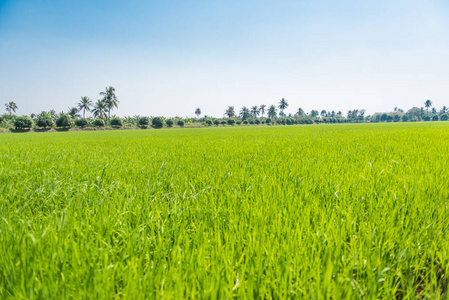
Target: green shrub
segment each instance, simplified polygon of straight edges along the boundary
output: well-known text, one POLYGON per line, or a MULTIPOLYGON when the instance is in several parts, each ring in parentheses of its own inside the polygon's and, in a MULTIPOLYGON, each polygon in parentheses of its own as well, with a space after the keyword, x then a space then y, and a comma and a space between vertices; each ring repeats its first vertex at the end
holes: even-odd
POLYGON ((212 121, 210 120, 206 120, 206 122, 207 126, 211 126, 212 125, 212 121))
POLYGON ((403 115, 402 118, 402 122, 407 122, 409 119, 407 115, 403 115))
POLYGON ((78 127, 83 128, 87 126, 88 125, 88 121, 86 119, 82 118, 75 120, 75 125, 78 127))
POLYGON ((156 117, 152 119, 152 126, 156 128, 160 128, 163 127, 164 123, 164 121, 162 117, 156 117))
POLYGON ((248 124, 248 121, 246 120, 242 122, 245 124, 248 124))
POLYGON ((258 125, 259 123, 260 125, 260 120, 259 119, 255 119, 254 122, 254 123, 258 125))
POLYGON ((240 121, 235 122, 239 125, 241 125, 243 123, 240 121))
POLYGON ((214 120, 214 123, 217 127, 220 123, 219 120, 214 120))
POLYGON ((150 122, 150 119, 147 117, 144 117, 140 118, 138 122, 139 126, 148 126, 150 122))
POLYGON ((449 118, 447 114, 443 114, 442 116, 441 114, 440 120, 443 121, 447 121, 449 118))
POLYGON ((183 127, 184 127, 185 123, 183 120, 178 120, 177 123, 178 126, 183 127))
POLYGON ((265 122, 268 124, 272 123, 271 122, 271 119, 269 118, 267 118, 265 122))
POLYGON ((17 117, 14 122, 14 125, 15 129, 27 129, 32 128, 33 123, 31 118, 27 117, 28 116, 23 116, 21 117, 17 117))
POLYGON ((432 121, 438 121, 439 119, 437 115, 435 115, 432 117, 432 121))
POLYGON ((111 119, 110 123, 112 127, 114 127, 118 128, 123 126, 123 123, 121 119, 119 118, 115 118, 111 119))
POLYGON ((227 122, 229 125, 234 125, 235 124, 235 120, 233 119, 228 119, 227 122))
POLYGON ((54 126, 54 122, 50 117, 46 116, 40 116, 36 121, 36 126, 41 128, 45 128, 54 126))
POLYGON ((224 125, 228 122, 226 120, 222 120, 220 123, 223 125, 224 125))
POLYGON ((96 119, 95 121, 94 119, 93 125, 97 127, 104 127, 105 125, 105 123, 103 119, 96 119))
POLYGON ((166 125, 169 127, 172 127, 174 123, 173 120, 170 119, 166 121, 166 125))
POLYGON ((73 126, 73 120, 66 114, 62 114, 56 121, 56 126, 62 128, 69 128, 73 126))
POLYGON ((431 117, 427 115, 425 116, 424 116, 423 120, 426 121, 430 121, 431 119, 431 117))

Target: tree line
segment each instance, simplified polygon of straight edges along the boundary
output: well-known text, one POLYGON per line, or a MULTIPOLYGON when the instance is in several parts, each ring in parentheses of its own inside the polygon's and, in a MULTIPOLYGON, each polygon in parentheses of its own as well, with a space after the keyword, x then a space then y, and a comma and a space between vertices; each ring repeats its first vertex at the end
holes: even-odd
POLYGON ((378 113, 371 115, 366 115, 364 109, 349 110, 345 116, 341 111, 326 110, 305 112, 302 108, 298 108, 294 114, 286 114, 285 110, 289 107, 288 101, 283 98, 275 105, 255 105, 251 107, 242 106, 238 111, 233 105, 225 109, 223 116, 219 118, 203 115, 200 108, 195 109, 196 118, 184 117, 174 117, 170 118, 142 116, 138 115, 125 117, 119 117, 111 114, 114 109, 118 109, 120 103, 114 87, 110 86, 98 94, 102 97, 95 102, 86 96, 81 97, 78 103, 64 112, 57 113, 53 110, 45 111, 27 116, 17 116, 18 105, 12 101, 5 104, 6 114, 0 115, 0 128, 22 130, 26 129, 47 130, 53 128, 59 128, 66 129, 74 127, 85 129, 106 127, 113 128, 127 127, 132 128, 146 128, 151 127, 156 128, 177 126, 182 127, 186 125, 191 127, 229 125, 271 125, 275 124, 282 125, 332 123, 399 122, 434 121, 444 121, 448 120, 449 109, 445 106, 438 110, 434 107, 431 100, 426 100, 423 107, 414 107, 407 111, 396 107, 392 112, 378 113))

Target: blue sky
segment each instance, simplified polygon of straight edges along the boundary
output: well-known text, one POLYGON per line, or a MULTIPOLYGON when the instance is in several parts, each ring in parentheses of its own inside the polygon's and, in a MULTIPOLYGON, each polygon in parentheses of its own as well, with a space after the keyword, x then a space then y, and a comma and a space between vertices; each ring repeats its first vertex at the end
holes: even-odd
POLYGON ((122 104, 115 113, 122 116, 131 115, 193 116, 196 107, 200 107, 205 115, 222 116, 228 104, 236 107, 275 104, 283 97, 291 103, 286 112, 295 112, 299 106, 307 111, 314 109, 339 110, 366 109, 368 113, 391 110, 396 106, 406 109, 422 105, 426 99, 431 99, 436 107, 449 106, 449 2, 441 0, 392 0, 361 1, 349 0, 267 1, 263 0, 155 1, 86 1, 0 0, 0 104, 15 100, 19 107, 19 115, 55 108, 59 112, 75 105, 82 96, 88 96, 95 101, 105 86, 113 85, 122 104))

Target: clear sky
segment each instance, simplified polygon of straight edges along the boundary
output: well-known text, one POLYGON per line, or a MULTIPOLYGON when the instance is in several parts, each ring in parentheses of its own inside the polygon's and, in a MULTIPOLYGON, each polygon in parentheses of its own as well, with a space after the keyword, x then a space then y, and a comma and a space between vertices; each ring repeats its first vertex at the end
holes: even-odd
POLYGON ((95 0, 0 0, 0 110, 8 101, 16 101, 21 115, 54 108, 58 112, 76 104, 82 95, 95 101, 106 86, 113 85, 121 103, 116 115, 134 115, 194 116, 195 107, 201 107, 203 114, 220 117, 229 105, 237 107, 276 104, 282 96, 290 102, 286 113, 294 113, 299 106, 305 110, 333 110, 366 109, 368 113, 391 111, 395 106, 405 109, 422 105, 426 99, 431 99, 436 107, 449 106, 449 1, 443 0, 211 0, 196 1, 189 0, 95 0))

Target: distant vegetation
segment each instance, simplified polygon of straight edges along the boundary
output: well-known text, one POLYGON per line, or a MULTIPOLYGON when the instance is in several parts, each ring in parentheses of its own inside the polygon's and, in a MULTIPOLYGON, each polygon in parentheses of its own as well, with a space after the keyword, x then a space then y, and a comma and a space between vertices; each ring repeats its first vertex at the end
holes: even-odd
POLYGON ((275 105, 255 105, 250 108, 244 106, 237 111, 234 106, 228 106, 221 118, 203 115, 201 108, 196 108, 194 112, 197 118, 179 117, 143 116, 139 115, 124 117, 119 117, 111 114, 114 109, 118 109, 120 103, 116 95, 114 87, 106 87, 104 92, 98 94, 103 97, 94 103, 86 96, 81 97, 76 106, 68 108, 67 112, 45 111, 27 116, 17 116, 16 114, 19 109, 18 105, 12 101, 5 104, 6 113, 0 116, 0 128, 14 130, 40 130, 77 128, 81 129, 116 128, 157 128, 178 126, 179 127, 221 126, 256 125, 286 125, 307 124, 360 123, 397 122, 436 121, 447 121, 449 117, 449 108, 444 106, 440 109, 435 109, 431 100, 426 100, 423 107, 414 107, 406 111, 396 107, 392 112, 378 113, 367 116, 364 109, 349 110, 345 115, 341 111, 327 110, 305 112, 302 108, 298 108, 294 114, 286 114, 285 110, 289 107, 288 101, 283 98, 275 105))

